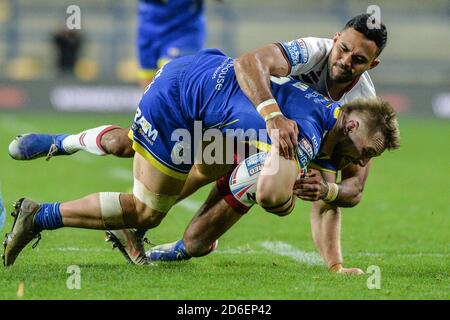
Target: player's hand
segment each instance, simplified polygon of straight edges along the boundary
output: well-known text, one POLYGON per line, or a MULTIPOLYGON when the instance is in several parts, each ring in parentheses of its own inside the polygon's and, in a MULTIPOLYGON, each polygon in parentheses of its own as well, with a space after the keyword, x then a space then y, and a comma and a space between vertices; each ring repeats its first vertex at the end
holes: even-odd
POLYGON ((279 115, 267 121, 266 125, 268 133, 273 142, 275 142, 279 147, 280 155, 290 160, 295 158, 295 149, 297 145, 298 127, 296 122, 287 118, 282 115, 279 115), (271 133, 274 129, 278 130, 278 135, 271 133))
POLYGON ((309 169, 309 172, 297 178, 294 185, 294 194, 303 200, 310 201, 316 201, 324 198, 328 191, 328 186, 319 170, 309 169))

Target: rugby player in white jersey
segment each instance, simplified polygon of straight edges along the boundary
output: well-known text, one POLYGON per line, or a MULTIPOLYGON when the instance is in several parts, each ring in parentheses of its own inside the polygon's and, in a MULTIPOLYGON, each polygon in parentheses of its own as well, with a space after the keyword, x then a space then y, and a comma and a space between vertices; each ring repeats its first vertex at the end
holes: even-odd
MULTIPOLYGON (((304 38, 280 44, 271 44, 253 52, 240 56, 235 62, 236 75, 243 91, 256 107, 265 105, 260 114, 267 119, 267 129, 278 129, 280 134, 280 150, 288 159, 293 157, 296 140, 296 124, 281 115, 270 117, 280 111, 276 103, 271 103, 273 98, 268 84, 270 75, 298 77, 332 99, 344 103, 358 97, 375 97, 375 90, 367 72, 379 64, 378 56, 386 44, 387 35, 385 26, 380 22, 380 28, 373 28, 368 14, 363 14, 350 20, 342 31, 334 35, 333 39, 311 38, 304 38)), ((316 165, 322 172, 313 171, 296 184, 296 193, 301 199, 314 201, 311 211, 311 224, 314 242, 332 272, 361 273, 360 269, 343 267, 340 245, 340 207, 352 207, 360 201, 369 166, 364 167, 350 164, 342 172, 342 181, 336 185, 336 172, 326 172, 326 164, 319 161, 316 165), (325 164, 325 168, 320 168, 321 164, 325 164), (338 192, 330 192, 337 188, 338 192)), ((207 254, 214 246, 214 241, 241 217, 241 212, 223 200, 224 196, 215 186, 206 203, 185 232, 183 247, 186 258, 207 254), (215 221, 221 221, 220 229, 215 221)), ((118 144, 130 143, 125 139, 104 140, 101 133, 88 137, 93 143, 85 143, 87 135, 80 139, 81 135, 68 136, 74 138, 56 143, 56 155, 70 153, 77 150, 85 150, 97 154, 103 154, 109 150, 125 149, 118 144), (99 149, 92 152, 92 148, 99 149)), ((123 251, 135 263, 142 261, 142 257, 131 257, 130 252, 136 252, 136 247, 122 247, 123 251)), ((40 156, 45 155, 50 148, 44 146, 45 152, 29 153, 40 156)), ((142 251, 142 243, 138 240, 132 242, 142 251)), ((13 157, 18 154, 9 148, 13 157)), ((119 247, 126 242, 118 241, 119 247)), ((127 237, 136 235, 127 232, 127 237)))

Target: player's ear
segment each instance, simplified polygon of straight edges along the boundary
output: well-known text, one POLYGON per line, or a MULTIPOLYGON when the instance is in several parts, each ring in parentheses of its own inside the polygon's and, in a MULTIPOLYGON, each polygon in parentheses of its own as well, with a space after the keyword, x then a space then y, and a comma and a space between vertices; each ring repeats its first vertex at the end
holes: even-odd
POLYGON ((369 70, 374 68, 379 65, 380 61, 377 57, 376 59, 373 60, 369 67, 369 70))
POLYGON ((352 120, 348 120, 345 125, 344 132, 347 134, 351 132, 354 132, 358 129, 359 125, 359 121, 358 121, 354 119, 350 119, 352 120))
POLYGON ((333 37, 333 43, 336 43, 339 38, 341 34, 340 32, 336 32, 334 36, 333 37))

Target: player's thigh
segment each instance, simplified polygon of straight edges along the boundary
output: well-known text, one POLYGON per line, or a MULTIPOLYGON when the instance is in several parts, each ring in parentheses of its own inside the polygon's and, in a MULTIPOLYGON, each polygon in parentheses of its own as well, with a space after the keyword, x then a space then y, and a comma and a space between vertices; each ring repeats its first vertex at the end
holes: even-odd
POLYGON ((185 180, 181 180, 170 176, 164 173, 159 169, 153 165, 138 153, 135 153, 134 161, 133 170, 134 179, 137 180, 144 185, 145 189, 152 193, 160 195, 165 195, 172 196, 179 195, 185 183, 185 180))

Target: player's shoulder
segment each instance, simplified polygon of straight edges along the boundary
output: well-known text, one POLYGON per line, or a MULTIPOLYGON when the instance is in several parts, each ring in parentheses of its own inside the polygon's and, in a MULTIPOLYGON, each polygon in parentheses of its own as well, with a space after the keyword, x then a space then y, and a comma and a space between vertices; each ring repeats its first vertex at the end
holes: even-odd
POLYGON ((372 98, 376 96, 376 92, 375 87, 370 76, 366 70, 360 77, 358 81, 354 86, 339 102, 343 104, 355 99, 360 98, 372 98))
POLYGON ((333 43, 332 39, 325 38, 311 37, 304 37, 292 40, 279 43, 288 51, 301 51, 306 58, 307 58, 306 54, 312 55, 317 54, 328 54, 331 50, 333 43))
POLYGON ((313 48, 316 48, 321 50, 322 51, 330 51, 333 45, 333 40, 328 38, 310 37, 304 37, 297 40, 301 40, 313 48))
POLYGON ((363 98, 370 98, 376 96, 376 92, 375 87, 371 78, 368 72, 366 70, 361 76, 358 82, 359 90, 363 98))

